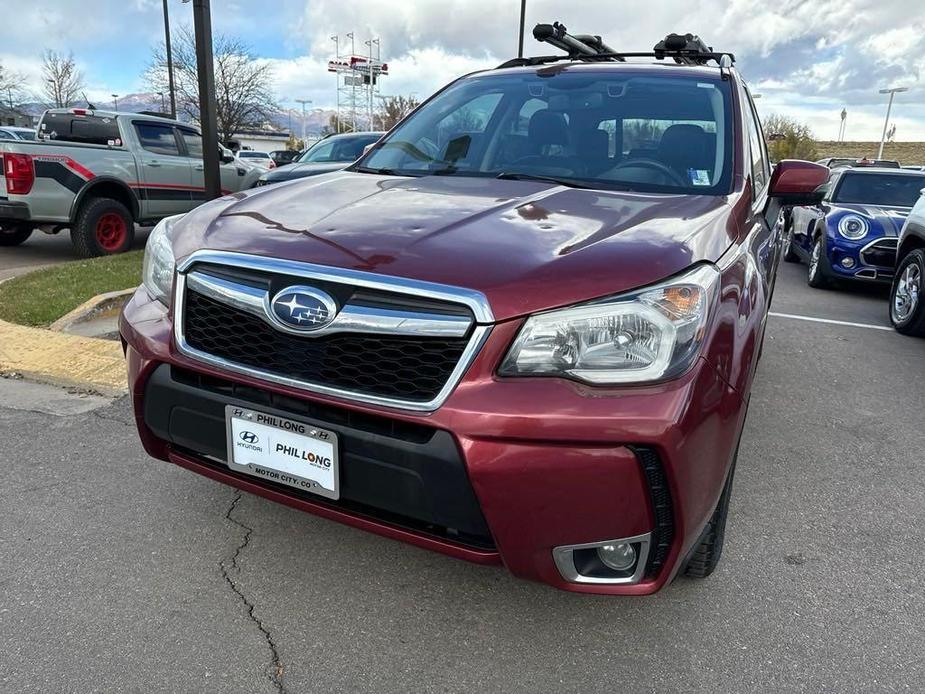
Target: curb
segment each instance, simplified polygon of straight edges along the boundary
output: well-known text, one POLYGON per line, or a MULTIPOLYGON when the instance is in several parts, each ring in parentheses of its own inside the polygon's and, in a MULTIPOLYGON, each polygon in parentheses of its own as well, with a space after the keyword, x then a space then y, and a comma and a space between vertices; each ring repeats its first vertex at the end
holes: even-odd
POLYGON ((52 323, 47 329, 58 332, 67 332, 73 325, 84 322, 93 316, 92 314, 104 311, 120 303, 121 300, 132 295, 136 288, 104 293, 93 297, 52 323))
POLYGON ((31 380, 96 392, 108 396, 119 396, 128 392, 125 363, 120 342, 72 335, 43 329, 23 326, 0 321, 0 373, 18 373, 31 380))

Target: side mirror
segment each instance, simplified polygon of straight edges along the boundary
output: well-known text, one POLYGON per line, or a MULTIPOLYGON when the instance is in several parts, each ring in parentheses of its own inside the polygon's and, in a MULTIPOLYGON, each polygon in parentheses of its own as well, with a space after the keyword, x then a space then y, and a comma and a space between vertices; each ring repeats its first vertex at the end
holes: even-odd
POLYGON ((368 144, 363 148, 361 155, 361 157, 367 155, 371 149, 375 146, 376 142, 368 144))
POLYGON ((782 160, 775 168, 772 174, 769 187, 769 196, 778 199, 782 205, 810 205, 818 203, 823 199, 826 189, 824 185, 827 181, 830 171, 827 167, 807 161, 797 160, 782 160))
POLYGON ((221 163, 226 164, 231 163, 235 161, 235 157, 229 151, 225 150, 220 153, 220 159, 221 163))

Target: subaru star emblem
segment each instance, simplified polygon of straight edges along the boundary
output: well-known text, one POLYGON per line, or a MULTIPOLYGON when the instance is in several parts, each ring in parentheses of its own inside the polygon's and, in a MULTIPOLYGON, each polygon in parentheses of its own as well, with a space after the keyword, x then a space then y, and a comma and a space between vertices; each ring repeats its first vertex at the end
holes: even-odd
POLYGON ((270 317, 279 325, 289 330, 309 332, 320 329, 330 323, 336 315, 337 306, 333 298, 326 293, 313 287, 301 286, 290 286, 277 293, 270 303, 269 309, 270 317))

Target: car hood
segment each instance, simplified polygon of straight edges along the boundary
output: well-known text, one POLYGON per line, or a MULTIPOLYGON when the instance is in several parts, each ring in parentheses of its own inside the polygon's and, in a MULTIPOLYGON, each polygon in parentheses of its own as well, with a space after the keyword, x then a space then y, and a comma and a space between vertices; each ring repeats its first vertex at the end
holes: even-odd
POLYGON ((911 207, 896 207, 872 205, 868 204, 840 203, 832 206, 832 212, 836 213, 839 218, 844 214, 851 213, 857 214, 878 223, 886 236, 899 236, 902 227, 911 210, 911 207))
POLYGON ((319 163, 308 162, 304 163, 294 163, 281 166, 269 172, 265 176, 265 180, 274 182, 318 175, 338 171, 343 169, 349 166, 350 162, 321 162, 319 163))
POLYGON ((699 261, 717 261, 737 234, 728 197, 629 193, 575 189, 539 182, 439 176, 412 178, 341 172, 302 181, 262 188, 221 198, 192 211, 174 229, 174 249, 178 262, 197 249, 225 250, 294 260, 469 288, 485 293, 498 320, 630 290, 671 276, 699 261))

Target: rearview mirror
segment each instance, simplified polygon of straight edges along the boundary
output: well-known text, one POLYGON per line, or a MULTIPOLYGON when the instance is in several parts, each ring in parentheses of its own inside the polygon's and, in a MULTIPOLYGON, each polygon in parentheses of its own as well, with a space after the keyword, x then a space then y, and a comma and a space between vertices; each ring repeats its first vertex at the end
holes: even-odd
POLYGON ((808 205, 815 204, 821 201, 826 191, 825 184, 831 171, 827 167, 807 161, 797 160, 782 160, 775 168, 772 174, 769 187, 769 197, 777 198, 782 205, 808 205))

